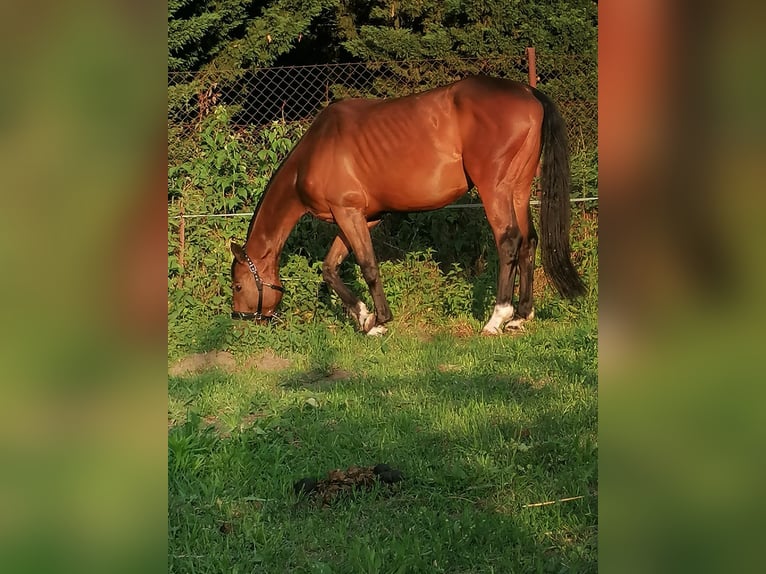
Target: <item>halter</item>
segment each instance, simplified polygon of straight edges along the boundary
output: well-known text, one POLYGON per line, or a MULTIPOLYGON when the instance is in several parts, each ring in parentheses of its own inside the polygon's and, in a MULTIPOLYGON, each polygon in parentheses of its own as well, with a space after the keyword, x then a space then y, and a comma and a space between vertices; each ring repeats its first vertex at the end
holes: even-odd
POLYGON ((233 319, 255 320, 271 320, 274 315, 262 316, 262 309, 263 287, 266 286, 278 291, 284 293, 284 287, 262 281, 254 263, 245 252, 244 254, 245 258, 248 267, 255 280, 259 296, 257 311, 255 313, 249 312, 240 312, 234 311, 230 314, 233 319))

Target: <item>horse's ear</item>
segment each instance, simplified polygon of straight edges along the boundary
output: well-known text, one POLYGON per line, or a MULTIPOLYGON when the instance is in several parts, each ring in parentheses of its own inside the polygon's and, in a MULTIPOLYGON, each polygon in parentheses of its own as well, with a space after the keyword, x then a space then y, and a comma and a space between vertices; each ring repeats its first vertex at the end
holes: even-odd
POLYGON ((231 251, 237 261, 244 264, 246 263, 246 259, 247 257, 244 250, 242 246, 241 246, 236 243, 232 242, 230 246, 231 251))

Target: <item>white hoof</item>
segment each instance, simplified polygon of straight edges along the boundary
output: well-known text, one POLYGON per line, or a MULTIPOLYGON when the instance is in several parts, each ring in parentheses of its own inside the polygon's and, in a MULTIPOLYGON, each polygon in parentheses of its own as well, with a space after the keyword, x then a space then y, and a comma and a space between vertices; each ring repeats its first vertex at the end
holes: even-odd
POLYGON ((375 320, 375 315, 369 311, 364 303, 360 302, 356 310, 355 317, 361 330, 364 332, 369 332, 373 325, 375 320))
POLYGON ((387 333, 388 328, 383 325, 377 325, 373 327, 366 333, 369 336, 382 336, 387 333))
POLYGON ((494 335, 501 333, 503 325, 510 319, 513 317, 514 309, 512 305, 506 304, 501 305, 496 305, 492 316, 484 327, 482 331, 483 334, 494 335))

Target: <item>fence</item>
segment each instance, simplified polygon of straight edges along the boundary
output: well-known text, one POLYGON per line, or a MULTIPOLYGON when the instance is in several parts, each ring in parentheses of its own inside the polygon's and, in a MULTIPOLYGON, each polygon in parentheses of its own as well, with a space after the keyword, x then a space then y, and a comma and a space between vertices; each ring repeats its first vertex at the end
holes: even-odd
POLYGON ((458 59, 348 63, 209 71, 201 74, 169 73, 169 130, 172 138, 185 138, 198 127, 215 106, 224 105, 231 111, 233 128, 268 124, 274 121, 294 122, 311 120, 316 113, 333 100, 348 97, 395 97, 439 86, 475 73, 505 77, 536 84, 557 102, 566 120, 573 149, 595 148, 597 128, 597 67, 594 59, 567 55, 541 54, 528 50, 525 55, 487 59, 458 59))

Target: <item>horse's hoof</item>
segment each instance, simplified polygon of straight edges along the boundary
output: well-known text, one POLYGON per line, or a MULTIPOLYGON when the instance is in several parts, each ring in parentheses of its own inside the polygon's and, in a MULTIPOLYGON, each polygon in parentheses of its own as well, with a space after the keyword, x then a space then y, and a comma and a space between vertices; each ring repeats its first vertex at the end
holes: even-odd
POLYGON ((367 333, 375 326, 375 314, 370 312, 363 302, 359 302, 355 310, 352 314, 358 325, 361 332, 367 333))
POLYGON ((369 334, 372 330, 376 328, 375 321, 375 314, 371 314, 365 318, 362 325, 362 329, 364 332, 369 334))
POLYGON ((388 328, 383 325, 377 325, 368 330, 366 334, 369 336, 382 336, 387 333, 388 328))
POLYGON ((496 336, 500 334, 500 331, 496 328, 493 327, 489 328, 485 327, 481 332, 481 335, 486 336, 496 336))
POLYGON ((534 308, 526 318, 516 315, 505 325, 505 330, 515 330, 524 331, 524 324, 528 321, 534 319, 534 308))

